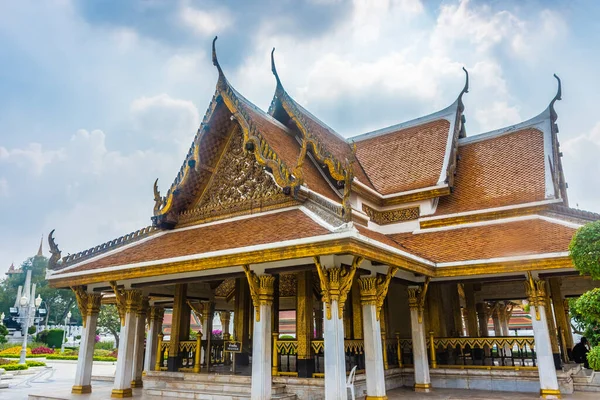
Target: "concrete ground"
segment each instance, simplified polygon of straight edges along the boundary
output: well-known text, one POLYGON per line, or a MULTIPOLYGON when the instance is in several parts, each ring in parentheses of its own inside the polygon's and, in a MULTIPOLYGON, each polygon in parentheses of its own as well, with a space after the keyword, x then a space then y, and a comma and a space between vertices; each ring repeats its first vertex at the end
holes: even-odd
MULTIPOLYGON (((93 391, 92 395, 70 395, 76 368, 76 363, 72 361, 48 361, 48 365, 56 369, 55 374, 50 382, 42 383, 32 383, 30 388, 19 386, 6 389, 0 389, 0 400, 27 400, 29 394, 41 395, 47 398, 53 399, 102 400, 109 399, 113 383, 109 381, 96 380, 92 381, 93 391)), ((469 399, 476 400, 530 400, 540 398, 537 394, 505 392, 494 392, 473 390, 435 389, 429 394, 417 393, 408 388, 389 390, 387 394, 390 400, 403 399, 418 400, 465 400, 469 399)), ((113 377, 115 370, 115 365, 111 363, 94 363, 93 370, 93 376, 113 377)), ((590 400, 599 398, 598 393, 586 393, 578 392, 571 395, 563 395, 563 399, 570 400, 590 400)), ((165 398, 151 396, 143 396, 142 390, 134 390, 134 400, 156 400, 165 398)), ((27 376, 17 376, 13 379, 8 381, 12 385, 26 378, 27 376)))

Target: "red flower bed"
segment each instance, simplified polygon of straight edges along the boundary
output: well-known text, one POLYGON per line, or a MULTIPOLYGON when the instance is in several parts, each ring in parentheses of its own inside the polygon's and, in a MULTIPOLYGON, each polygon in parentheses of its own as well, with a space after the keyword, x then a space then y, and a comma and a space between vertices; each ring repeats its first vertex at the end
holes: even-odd
POLYGON ((31 353, 35 355, 40 354, 53 354, 54 352, 54 350, 50 348, 42 346, 40 347, 38 347, 31 350, 31 353))

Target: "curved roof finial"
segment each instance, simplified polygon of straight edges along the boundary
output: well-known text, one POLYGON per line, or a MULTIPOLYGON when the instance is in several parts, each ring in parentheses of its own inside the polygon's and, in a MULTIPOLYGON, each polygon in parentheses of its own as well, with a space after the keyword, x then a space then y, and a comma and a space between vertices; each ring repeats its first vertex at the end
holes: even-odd
POLYGON ((555 122, 557 118, 557 114, 554 108, 554 105, 557 100, 562 100, 562 86, 560 78, 555 74, 552 75, 557 79, 558 85, 557 92, 555 96, 552 100, 549 106, 551 115, 552 121, 555 122))
POLYGON ((468 72, 464 66, 462 69, 465 73, 466 77, 465 85, 461 93, 461 95, 465 93, 468 93, 469 89, 469 76, 468 72))
POLYGON ((281 82, 276 69, 274 58, 275 47, 273 47, 271 54, 271 69, 276 79, 278 87, 279 86, 281 86, 281 82))
POLYGON ((217 67, 218 70, 220 75, 224 75, 218 60, 216 52, 216 43, 218 36, 215 36, 212 43, 212 59, 213 65, 217 67))

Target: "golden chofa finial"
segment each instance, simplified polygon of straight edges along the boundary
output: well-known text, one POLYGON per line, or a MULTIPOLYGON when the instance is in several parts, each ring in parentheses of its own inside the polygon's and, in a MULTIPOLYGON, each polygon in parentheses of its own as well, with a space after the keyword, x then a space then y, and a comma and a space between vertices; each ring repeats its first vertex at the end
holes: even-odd
POLYGON ((281 86, 281 82, 275 65, 274 56, 275 48, 274 46, 271 52, 271 69, 276 79, 278 87, 279 86, 281 86))
POLYGON ((552 122, 555 122, 557 118, 557 114, 554 108, 554 105, 557 100, 562 100, 562 87, 561 80, 556 74, 552 75, 555 77, 558 83, 557 92, 555 96, 552 100, 549 106, 552 122))
POLYGON ((218 61, 217 55, 216 52, 216 43, 218 36, 215 36, 212 43, 212 61, 214 66, 216 66, 219 72, 219 75, 223 75, 223 72, 218 61))

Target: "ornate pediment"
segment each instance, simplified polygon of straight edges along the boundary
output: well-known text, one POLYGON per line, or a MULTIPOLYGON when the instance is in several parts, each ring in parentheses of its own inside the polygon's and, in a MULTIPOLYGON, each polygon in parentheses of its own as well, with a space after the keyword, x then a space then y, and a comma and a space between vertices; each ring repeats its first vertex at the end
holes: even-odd
POLYGON ((178 224, 187 224, 216 219, 274 208, 282 204, 287 204, 295 201, 283 193, 282 189, 276 185, 273 179, 256 160, 254 153, 245 150, 241 128, 236 124, 231 131, 226 147, 214 168, 210 180, 192 208, 181 213, 178 224))

